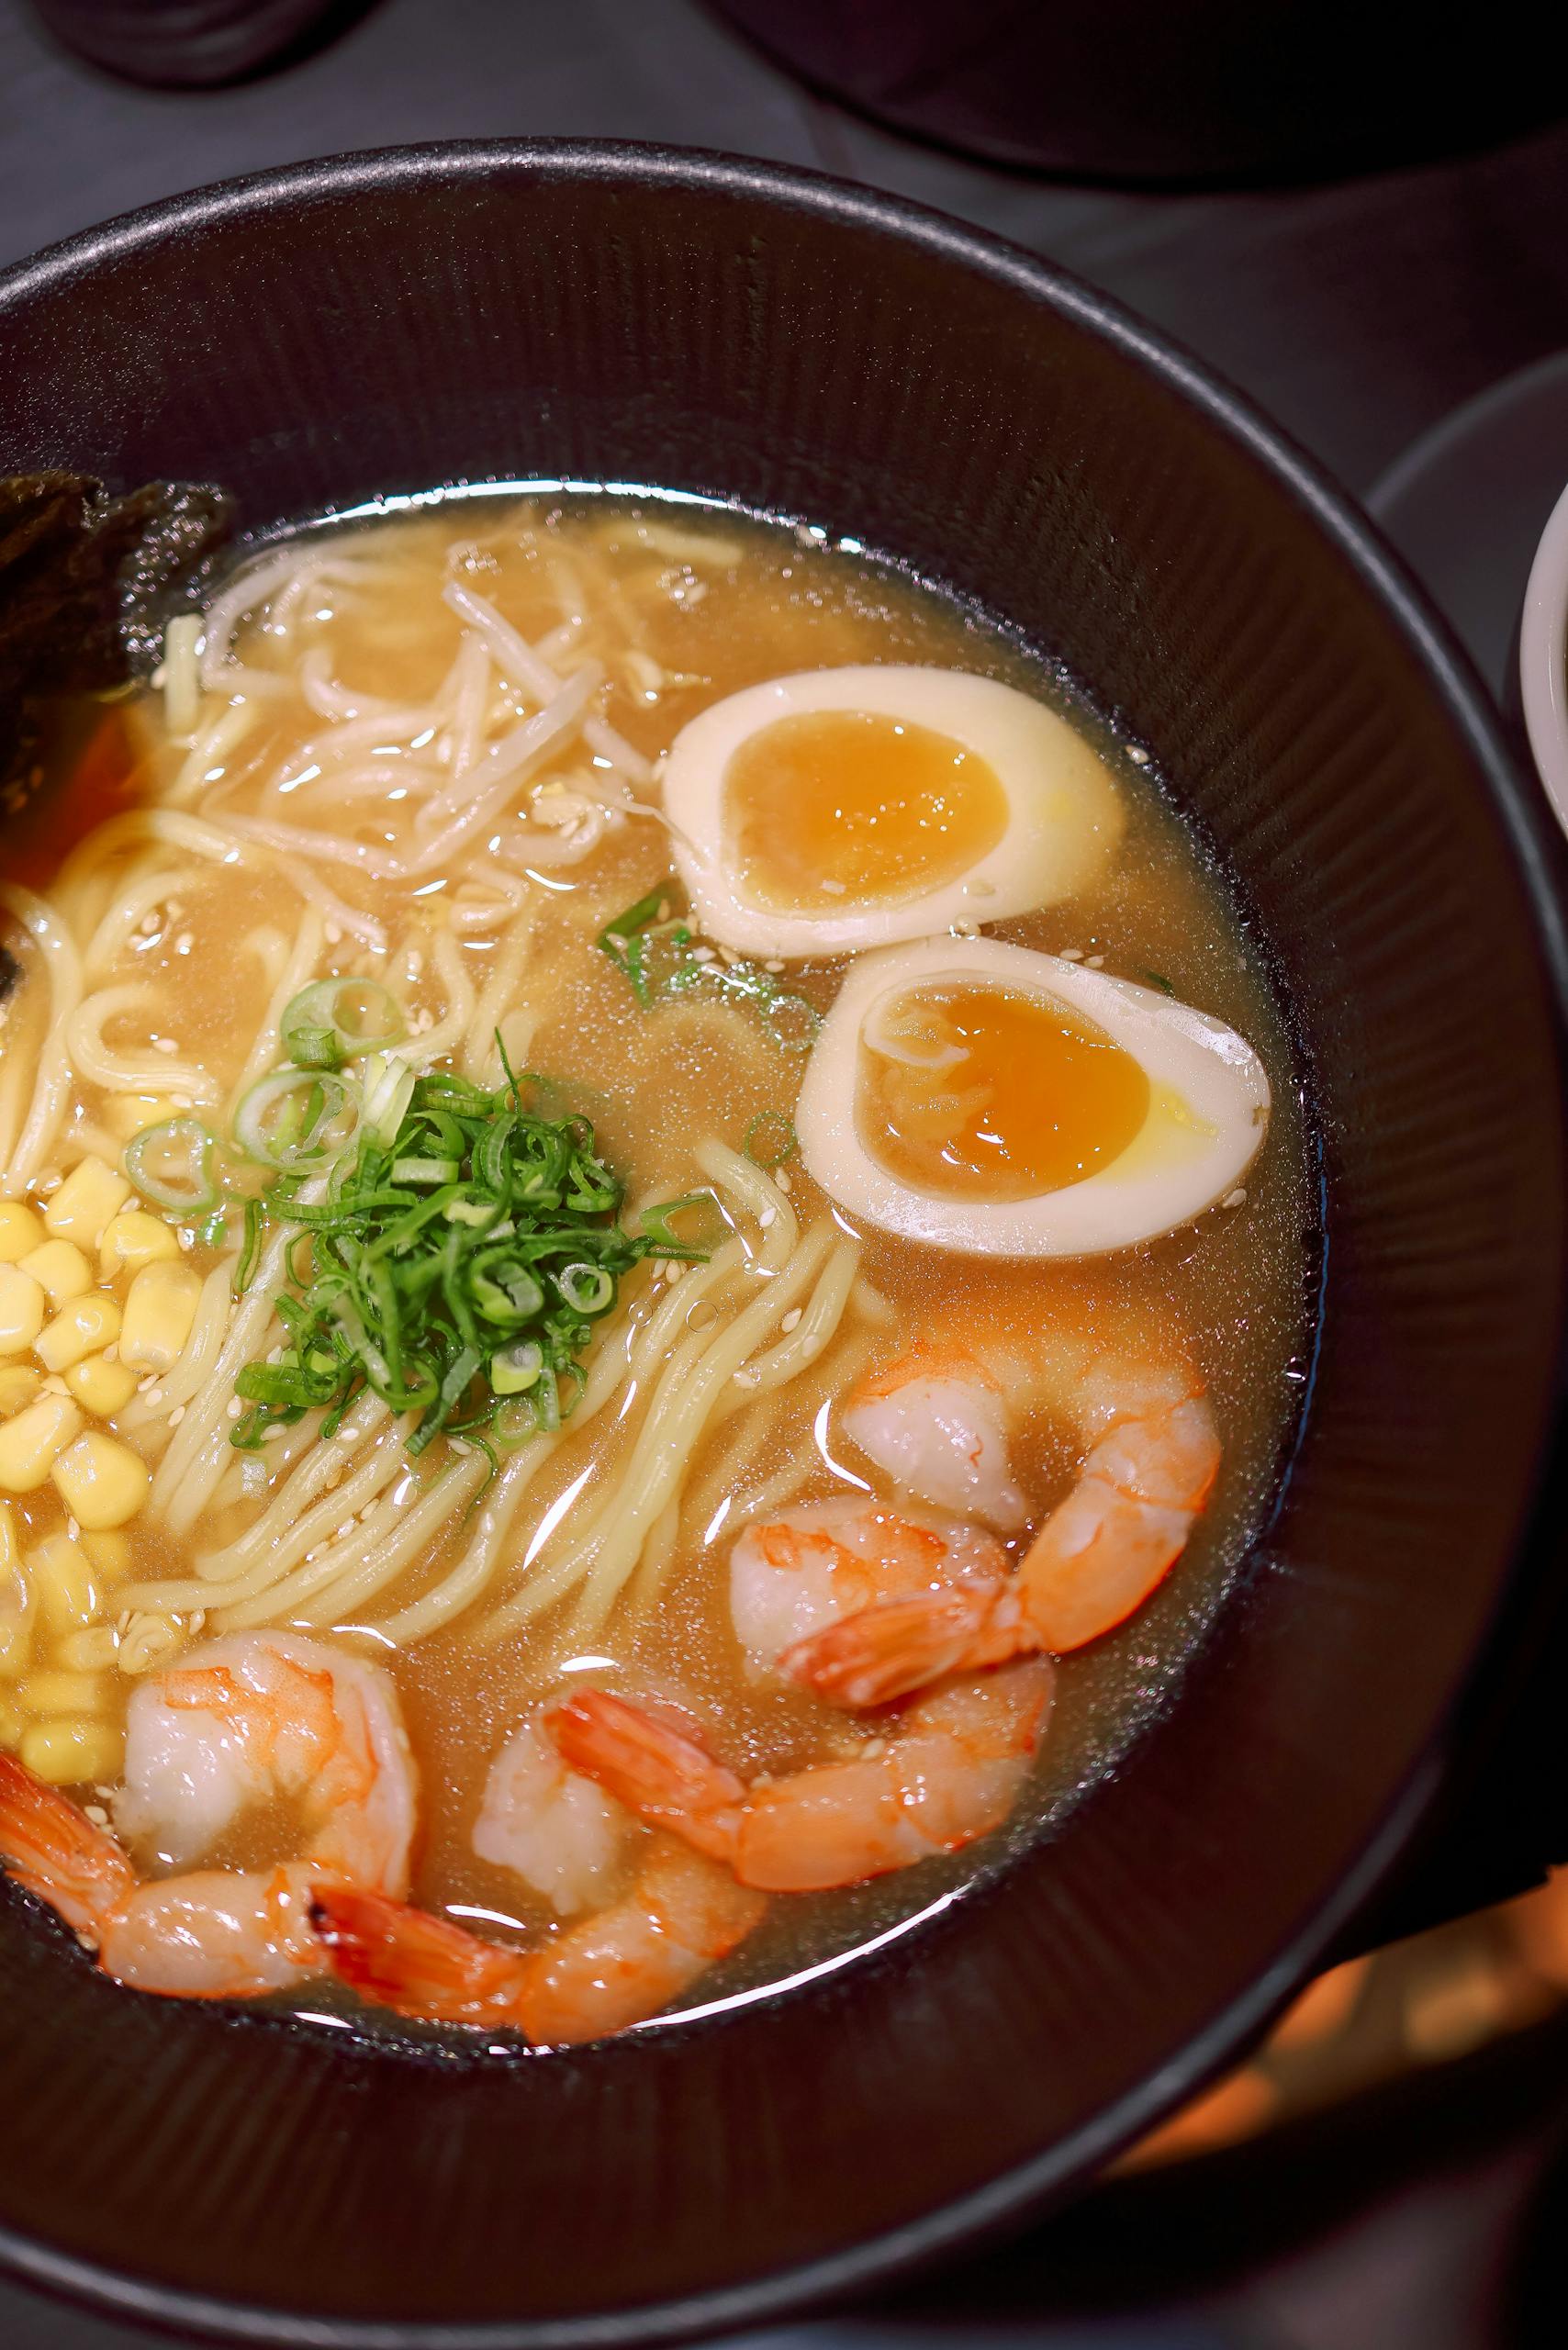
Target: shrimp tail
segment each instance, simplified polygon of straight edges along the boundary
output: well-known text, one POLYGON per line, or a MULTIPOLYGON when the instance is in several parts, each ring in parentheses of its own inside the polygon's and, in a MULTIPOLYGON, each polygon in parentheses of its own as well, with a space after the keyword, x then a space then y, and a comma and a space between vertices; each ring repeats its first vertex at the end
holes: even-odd
POLYGON ((1042 1642, 1007 1584, 972 1583, 904 1600, 884 1602, 844 1618, 787 1649, 779 1662, 780 1671, 830 1703, 854 1710, 875 1707, 909 1695, 955 1672, 973 1672, 1038 1650, 1042 1642))
POLYGON ((568 1767, 593 1780, 651 1824, 664 1825, 703 1852, 727 1859, 734 1842, 734 1815, 745 1801, 745 1785, 711 1753, 692 1729, 676 1721, 666 1710, 638 1707, 603 1692, 587 1691, 548 1710, 543 1728, 568 1767))
POLYGON ((15 1757, 0 1752, 0 1860, 21 1885, 49 1904, 77 1932, 96 1942, 112 1914, 134 1892, 137 1881, 130 1861, 112 1837, 90 1821, 75 1803, 38 1779, 15 1757))
POLYGON ((516 2025, 515 2009, 527 1975, 521 1957, 431 1914, 377 1893, 340 1886, 317 1886, 310 1916, 317 1934, 328 1952, 333 1974, 366 1998, 409 2017, 444 2023, 516 2025))

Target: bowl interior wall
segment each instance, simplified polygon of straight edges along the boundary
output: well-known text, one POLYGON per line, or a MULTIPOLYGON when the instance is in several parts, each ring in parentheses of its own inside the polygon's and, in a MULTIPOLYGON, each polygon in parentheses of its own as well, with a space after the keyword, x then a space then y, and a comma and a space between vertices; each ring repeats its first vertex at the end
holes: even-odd
POLYGON ((1506 1576, 1552 1392, 1562 1272, 1562 1130, 1554 991, 1518 839, 1496 814, 1498 758, 1354 552, 1272 455, 1071 288, 957 231, 765 171, 570 152, 525 161, 474 152, 293 179, 140 229, 0 287, 0 453, 6 469, 79 464, 124 485, 164 474, 231 485, 253 526, 457 479, 578 476, 700 489, 847 531, 980 601, 1053 655, 1147 745, 1235 872, 1278 967, 1320 1111, 1327 1303, 1310 1415, 1279 1516, 1171 1714, 1045 1850, 905 1942, 770 2007, 569 2053, 486 2065, 367 2053, 267 2020, 122 1997, 10 1895, 0 1898, 0 2220, 16 2238, 183 2293, 345 2321, 559 2322, 730 2291, 884 2237, 887 2257, 945 2205, 981 2210, 990 2181, 1023 2166, 1032 2191, 1066 2180, 1222 2050, 1326 1933, 1340 1884, 1425 1763, 1506 1576))

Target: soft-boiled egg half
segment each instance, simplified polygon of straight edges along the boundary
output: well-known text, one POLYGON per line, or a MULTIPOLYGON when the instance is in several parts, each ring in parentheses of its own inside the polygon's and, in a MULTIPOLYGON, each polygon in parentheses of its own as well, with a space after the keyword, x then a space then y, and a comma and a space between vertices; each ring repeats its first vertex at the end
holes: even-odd
POLYGON ((843 1209, 890 1232, 965 1254, 1061 1258, 1103 1253, 1154 1238, 1192 1220, 1235 1187, 1262 1143, 1270 1108, 1269 1080, 1254 1050, 1225 1024, 1156 991, 1071 961, 992 940, 944 937, 872 954, 852 965, 812 1049, 795 1113, 801 1156, 811 1174, 843 1209))
POLYGON ((779 677, 727 697, 682 727, 664 762, 664 808, 674 831, 676 860, 703 934, 751 954, 793 957, 850 952, 941 931, 961 918, 988 923, 1058 901, 1082 888, 1116 847, 1125 818, 1114 783, 1095 751, 1063 719, 1021 692, 984 677, 932 667, 859 665, 779 677))

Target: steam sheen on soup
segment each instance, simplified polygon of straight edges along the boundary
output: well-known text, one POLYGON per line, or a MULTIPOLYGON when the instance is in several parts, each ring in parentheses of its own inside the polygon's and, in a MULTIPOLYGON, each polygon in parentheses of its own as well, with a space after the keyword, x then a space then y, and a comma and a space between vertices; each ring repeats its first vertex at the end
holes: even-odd
POLYGON ((170 636, 153 688, 72 714, 37 796, 8 812, 1 901, 15 972, 0 1028, 0 1856, 129 1987, 196 1996, 348 1997, 413 2018, 566 2042, 797 1974, 897 1925, 1059 1813, 1162 1703, 1256 1524, 1299 1375, 1301 1153, 1278 1016, 1226 891, 1144 769, 1041 664, 969 610, 821 534, 680 504, 586 496, 451 502, 268 550, 170 636))

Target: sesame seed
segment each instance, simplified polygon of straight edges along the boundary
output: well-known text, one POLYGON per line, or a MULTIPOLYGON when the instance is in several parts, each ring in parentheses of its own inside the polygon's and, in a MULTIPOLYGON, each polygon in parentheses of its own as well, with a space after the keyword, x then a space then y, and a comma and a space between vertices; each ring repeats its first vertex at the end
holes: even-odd
POLYGON ((186 1406, 182 1404, 177 1406, 169 1416, 169 1425, 172 1429, 179 1425, 185 1416, 186 1406))
POLYGON ((176 1041, 168 1037, 160 1036, 152 1039, 153 1048, 166 1055, 175 1055, 179 1048, 176 1041))
POLYGON ((231 1419, 236 1419, 241 1416, 243 1407, 241 1399, 237 1396, 230 1399, 226 1406, 227 1416, 231 1419))
POLYGON ((671 909, 668 900, 661 900, 656 912, 656 920, 661 923, 666 922, 670 919, 671 909))
POLYGON ((335 1528, 333 1539, 344 1540, 355 1531, 356 1519, 352 1516, 335 1528))
POLYGON ((774 1175, 774 1181, 778 1190, 786 1194, 790 1193, 792 1188, 791 1181, 787 1170, 780 1168, 774 1175))
POLYGON ((673 1286, 681 1278, 685 1270, 684 1263, 671 1259, 667 1264, 664 1278, 666 1286, 673 1286))
POLYGON ((1150 755, 1148 751, 1140 746, 1128 746, 1127 756, 1131 762, 1139 767, 1145 767, 1149 763, 1150 755))
POLYGON ((715 958, 715 951, 711 947, 704 946, 691 949, 691 961, 701 964, 711 963, 715 958))
POLYGON ((790 1310, 782 1319, 781 1329, 787 1333, 795 1329, 801 1323, 802 1316, 802 1309, 798 1306, 790 1310))
POLYGON ((150 1406, 155 1407, 162 1402, 162 1391, 155 1386, 146 1392, 146 1401, 150 1406))
POLYGON ((323 928, 323 935, 326 943, 334 946, 341 943, 344 934, 340 924, 333 921, 327 921, 323 928))
POLYGON ((79 1540, 81 1530, 79 1522, 73 1516, 68 1516, 67 1525, 67 1535, 69 1539, 73 1542, 79 1540))
POLYGON ((113 1363, 118 1360, 118 1341, 112 1341, 102 1350, 105 1362, 113 1363))
POLYGON ((762 1210, 758 1218, 759 1226, 765 1231, 777 1222, 778 1211, 771 1205, 762 1210))
POLYGON ((787 967, 783 958, 778 957, 771 957, 767 959, 764 967, 767 971, 773 974, 782 973, 787 967))
POLYGON ((743 1370, 738 1370, 733 1374, 734 1383, 742 1388, 754 1388, 758 1382, 758 1375, 753 1371, 743 1370))
POLYGON ((1239 1208, 1247 1203, 1248 1193, 1245 1188, 1238 1187, 1225 1196, 1221 1203, 1222 1206, 1228 1209, 1239 1208))
POLYGON ((1058 959, 1069 962, 1081 962, 1084 958, 1083 950, 1075 948, 1064 948, 1059 953, 1058 959))
POLYGON ((1092 969, 1100 969, 1103 968, 1105 958, 1102 956, 1089 956, 1086 959, 1086 968, 1092 969))
POLYGON ((194 934, 188 931, 181 934, 175 942, 174 950, 177 955, 187 956, 192 952, 194 945, 194 934))

